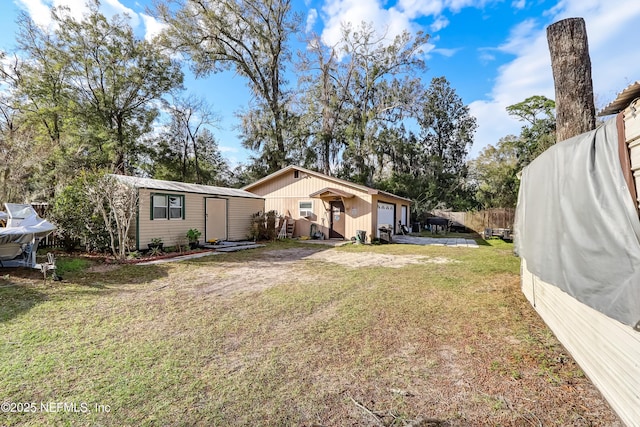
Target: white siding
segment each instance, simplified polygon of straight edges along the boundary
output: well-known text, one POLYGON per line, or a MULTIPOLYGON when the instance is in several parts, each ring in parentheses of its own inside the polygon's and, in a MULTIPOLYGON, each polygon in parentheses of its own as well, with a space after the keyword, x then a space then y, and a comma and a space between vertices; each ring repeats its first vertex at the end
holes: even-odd
POLYGON ((630 426, 640 426, 640 333, 630 327, 610 318, 586 305, 581 303, 558 288, 543 281, 529 272, 523 258, 521 267, 522 277, 522 291, 545 322, 624 422, 630 426))

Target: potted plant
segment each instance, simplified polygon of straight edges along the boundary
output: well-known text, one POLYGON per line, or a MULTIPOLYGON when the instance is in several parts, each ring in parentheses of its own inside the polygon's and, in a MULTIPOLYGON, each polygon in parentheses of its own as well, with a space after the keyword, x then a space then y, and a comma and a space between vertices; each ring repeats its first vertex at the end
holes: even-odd
POLYGON ((162 238, 156 237, 157 238, 152 238, 150 243, 148 243, 148 249, 151 250, 155 249, 161 251, 163 248, 163 242, 162 238))
POLYGON ((199 244, 199 238, 202 234, 198 229, 192 228, 187 231, 186 236, 189 242, 190 247, 191 249, 195 249, 199 244))

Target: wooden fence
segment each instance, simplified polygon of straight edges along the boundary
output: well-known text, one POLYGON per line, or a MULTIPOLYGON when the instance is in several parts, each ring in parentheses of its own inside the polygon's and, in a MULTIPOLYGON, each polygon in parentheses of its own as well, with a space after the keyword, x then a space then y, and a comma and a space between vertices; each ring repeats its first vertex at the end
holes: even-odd
POLYGON ((515 217, 515 208, 495 208, 481 211, 457 212, 438 210, 432 211, 435 216, 446 218, 480 234, 487 228, 492 228, 513 229, 513 225, 515 217))

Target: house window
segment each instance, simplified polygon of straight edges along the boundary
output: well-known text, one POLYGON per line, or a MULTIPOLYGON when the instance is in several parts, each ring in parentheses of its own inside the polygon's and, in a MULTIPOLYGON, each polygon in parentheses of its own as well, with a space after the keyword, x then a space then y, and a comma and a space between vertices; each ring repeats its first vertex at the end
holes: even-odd
POLYGON ((183 200, 182 196, 169 196, 169 219, 183 219, 183 200))
POLYGON ((153 194, 151 198, 151 220, 166 219, 184 219, 184 195, 153 194))
POLYGON ((313 201, 299 201, 299 216, 301 217, 305 217, 312 216, 313 212, 313 201))

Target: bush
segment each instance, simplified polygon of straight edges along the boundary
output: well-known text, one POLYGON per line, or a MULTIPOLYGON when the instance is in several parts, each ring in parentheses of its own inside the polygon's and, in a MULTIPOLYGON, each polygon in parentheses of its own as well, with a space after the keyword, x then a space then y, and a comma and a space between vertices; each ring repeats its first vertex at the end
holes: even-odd
POLYGON ((259 212, 253 215, 252 216, 252 222, 248 238, 251 240, 257 241, 262 240, 268 240, 272 241, 276 239, 277 235, 276 224, 277 212, 273 210, 265 213, 259 212))
POLYGON ((71 251, 80 244, 84 244, 86 251, 103 251, 109 247, 109 237, 101 217, 94 214, 94 208, 86 196, 84 189, 87 176, 79 176, 66 186, 59 190, 54 198, 51 211, 47 215, 49 220, 58 227, 57 232, 63 240, 64 250, 71 251))

